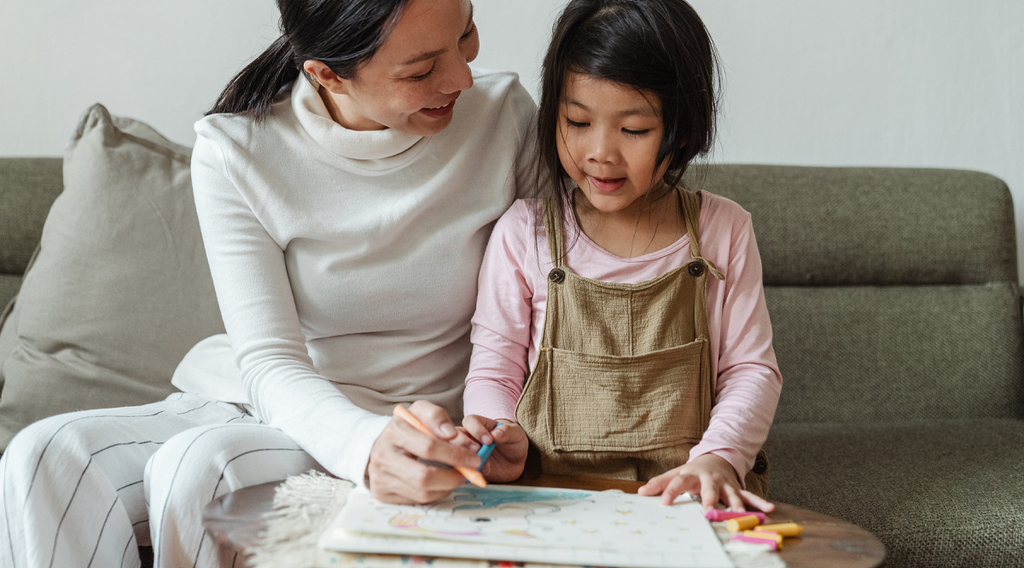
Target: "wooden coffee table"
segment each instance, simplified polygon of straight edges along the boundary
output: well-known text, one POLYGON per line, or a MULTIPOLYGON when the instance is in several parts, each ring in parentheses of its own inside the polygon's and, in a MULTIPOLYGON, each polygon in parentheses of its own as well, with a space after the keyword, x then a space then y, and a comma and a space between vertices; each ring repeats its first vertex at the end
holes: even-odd
MULTIPOLYGON (((796 522, 805 529, 799 538, 787 538, 780 556, 791 568, 876 568, 882 565, 885 557, 884 546, 873 534, 857 526, 839 519, 783 503, 775 503, 776 509, 767 516, 767 523, 796 522)), ((271 510, 276 487, 281 482, 272 482, 231 492, 214 500, 204 508, 203 524, 219 545, 229 547, 243 554, 248 554, 256 544, 258 535, 263 526, 263 514, 271 510)), ((591 478, 537 475, 518 480, 515 484, 590 490, 618 489, 633 494, 643 483, 591 478)))

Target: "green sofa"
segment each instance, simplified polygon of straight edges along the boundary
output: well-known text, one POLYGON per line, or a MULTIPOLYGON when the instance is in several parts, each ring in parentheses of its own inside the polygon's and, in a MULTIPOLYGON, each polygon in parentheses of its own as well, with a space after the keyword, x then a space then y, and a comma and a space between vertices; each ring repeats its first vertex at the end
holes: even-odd
POLYGON ((1024 347, 1012 200, 1006 184, 994 177, 976 172, 929 169, 859 168, 817 168, 739 165, 718 167, 707 174, 704 187, 735 200, 751 212, 764 267, 765 292, 774 330, 774 343, 785 385, 765 449, 771 464, 770 498, 845 519, 875 533, 887 547, 887 566, 1024 566, 1024 347))
MULTIPOLYGON (((1006 185, 989 175, 965 171, 879 168, 822 168, 728 165, 706 168, 691 184, 730 197, 751 211, 764 266, 766 294, 775 333, 775 346, 784 379, 783 394, 766 448, 771 466, 770 498, 843 518, 874 532, 887 546, 887 566, 1024 566, 1024 346, 1012 203, 1006 185)), ((0 162, 0 306, 17 294, 22 275, 36 247, 48 209, 62 189, 61 158, 9 158, 0 162)), ((10 332, 0 346, 0 359, 9 355, 10 332)))

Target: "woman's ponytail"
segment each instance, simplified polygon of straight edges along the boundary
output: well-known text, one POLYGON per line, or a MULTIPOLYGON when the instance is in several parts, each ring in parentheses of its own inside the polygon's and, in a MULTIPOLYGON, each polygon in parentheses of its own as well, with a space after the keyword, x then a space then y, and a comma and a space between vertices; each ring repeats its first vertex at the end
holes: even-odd
POLYGON ((359 65, 371 58, 386 40, 409 0, 277 0, 281 16, 281 28, 284 33, 265 51, 233 78, 221 94, 214 106, 207 114, 226 113, 246 114, 259 121, 269 116, 274 99, 284 87, 291 84, 299 75, 301 66, 308 60, 319 60, 340 77, 353 78, 359 65))
POLYGON ((269 115, 274 98, 283 87, 292 83, 300 75, 294 52, 287 37, 282 35, 259 56, 233 78, 218 98, 214 106, 207 114, 228 113, 242 113, 251 115, 257 120, 262 120, 269 115))

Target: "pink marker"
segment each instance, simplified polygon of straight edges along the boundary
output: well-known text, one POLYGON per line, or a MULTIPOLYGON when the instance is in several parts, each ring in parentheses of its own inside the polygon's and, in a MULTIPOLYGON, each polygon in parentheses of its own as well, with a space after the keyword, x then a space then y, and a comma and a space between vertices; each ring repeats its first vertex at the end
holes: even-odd
POLYGON ((779 546, 777 541, 767 538, 760 538, 749 536, 742 534, 733 534, 730 540, 766 545, 773 551, 779 550, 779 546))
POLYGON ((705 518, 710 521, 717 522, 726 521, 731 519, 754 515, 758 517, 760 523, 765 523, 765 514, 758 512, 732 512, 724 510, 713 509, 704 513, 705 518))

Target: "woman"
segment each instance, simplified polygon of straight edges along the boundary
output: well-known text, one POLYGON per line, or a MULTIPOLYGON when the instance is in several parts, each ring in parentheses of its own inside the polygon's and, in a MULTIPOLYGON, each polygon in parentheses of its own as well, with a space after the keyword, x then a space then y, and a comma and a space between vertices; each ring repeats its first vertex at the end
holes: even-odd
POLYGON ((192 350, 175 373, 174 382, 183 392, 146 407, 76 413, 40 421, 17 436, 4 456, 2 534, 9 535, 0 557, 14 566, 139 566, 136 545, 153 544, 155 566, 232 565, 233 557, 221 557, 199 524, 203 504, 224 492, 316 468, 369 486, 376 497, 396 503, 435 500, 465 480, 452 470, 427 466, 416 458, 475 468, 480 462, 471 450, 453 443, 470 349, 468 338, 480 262, 491 225, 524 189, 529 160, 524 154, 536 107, 512 74, 470 72, 479 45, 470 0, 279 0, 284 35, 229 83, 210 115, 199 122, 192 166, 196 205, 227 335, 206 340, 192 350), (389 418, 393 405, 412 402, 411 410, 443 441, 435 440, 389 418))

